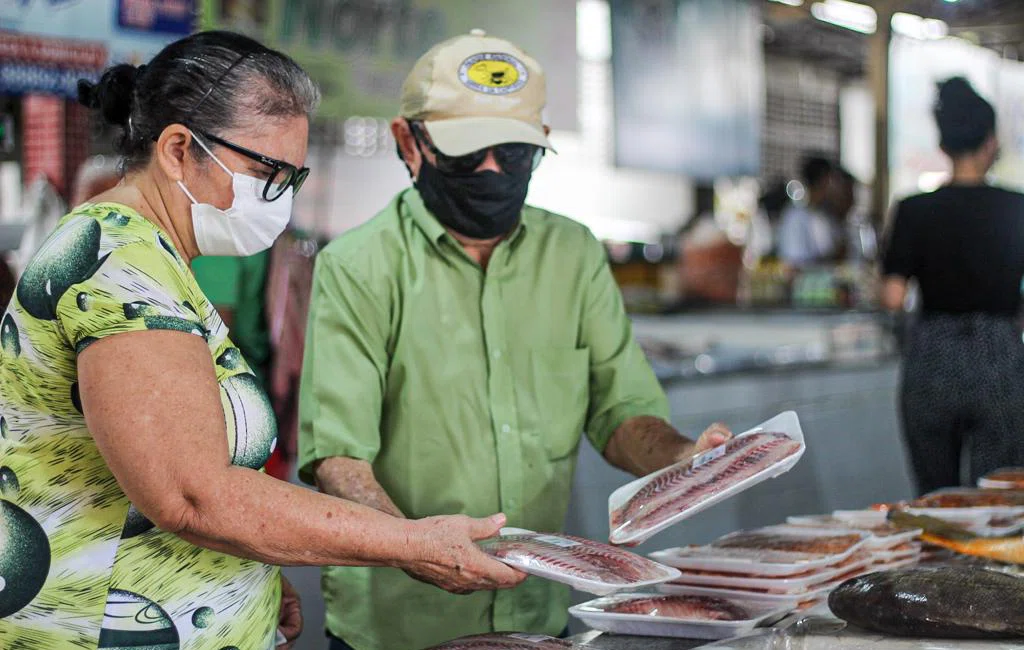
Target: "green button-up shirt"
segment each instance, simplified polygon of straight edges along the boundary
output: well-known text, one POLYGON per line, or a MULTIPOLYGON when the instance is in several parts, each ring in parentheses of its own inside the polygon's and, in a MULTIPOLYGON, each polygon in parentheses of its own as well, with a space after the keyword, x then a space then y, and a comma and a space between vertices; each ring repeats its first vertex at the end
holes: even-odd
MULTIPOLYGON (((328 245, 317 258, 300 398, 300 476, 310 482, 312 462, 337 455, 371 461, 376 477, 397 505, 409 518, 461 513, 478 517, 504 511, 511 526, 555 532, 564 526, 580 437, 584 431, 597 449, 602 451, 616 428, 627 419, 645 414, 668 418, 667 401, 633 334, 602 246, 583 225, 527 205, 520 226, 495 249, 486 271, 473 261, 424 206, 416 190, 401 192, 381 214, 328 245)), ((323 583, 329 631, 360 650, 416 650, 459 636, 496 630, 559 634, 567 623, 568 589, 533 577, 514 590, 455 596, 414 580, 394 568, 326 568, 323 583)))

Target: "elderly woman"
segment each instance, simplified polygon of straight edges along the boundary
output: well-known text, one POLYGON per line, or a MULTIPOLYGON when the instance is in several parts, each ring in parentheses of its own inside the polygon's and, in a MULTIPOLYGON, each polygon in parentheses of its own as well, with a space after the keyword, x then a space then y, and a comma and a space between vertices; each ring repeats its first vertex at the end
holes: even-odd
POLYGON ((125 132, 118 146, 127 163, 124 181, 68 214, 26 268, 0 330, 0 648, 270 649, 279 627, 290 643, 302 627, 296 598, 275 565, 388 565, 454 592, 516 585, 523 576, 481 554, 472 541, 494 534, 505 521, 500 514, 481 521, 458 516, 407 521, 270 478, 259 471, 275 445, 276 427, 268 401, 188 267, 198 255, 249 255, 269 247, 288 222, 293 197, 304 181, 309 118, 318 100, 317 88, 292 60, 246 37, 209 31, 174 42, 143 67, 120 65, 108 70, 97 85, 81 84, 81 99, 125 132))

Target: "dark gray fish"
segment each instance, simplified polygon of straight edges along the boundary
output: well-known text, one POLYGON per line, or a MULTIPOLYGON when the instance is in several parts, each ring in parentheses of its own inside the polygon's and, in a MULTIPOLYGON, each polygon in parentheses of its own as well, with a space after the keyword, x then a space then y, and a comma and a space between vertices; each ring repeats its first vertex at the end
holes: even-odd
POLYGON ((849 580, 833 591, 828 600, 829 607, 835 615, 851 624, 871 631, 897 636, 964 639, 995 639, 1024 638, 1024 579, 978 567, 958 566, 920 567, 874 573, 849 580))

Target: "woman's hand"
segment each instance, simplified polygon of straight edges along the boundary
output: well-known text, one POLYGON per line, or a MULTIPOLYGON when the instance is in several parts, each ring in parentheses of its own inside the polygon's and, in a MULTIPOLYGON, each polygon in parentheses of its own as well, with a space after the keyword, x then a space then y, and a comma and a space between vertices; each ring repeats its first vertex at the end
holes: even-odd
POLYGON ((509 567, 485 554, 476 546, 475 541, 497 535, 506 520, 505 516, 498 514, 485 519, 475 519, 461 515, 432 517, 412 522, 415 537, 409 540, 416 550, 416 556, 412 560, 400 563, 399 567, 415 579, 432 584, 452 593, 465 594, 475 591, 511 588, 521 583, 526 575, 509 567))
POLYGON ((281 599, 278 628, 288 642, 277 646, 276 650, 292 650, 295 640, 300 636, 303 626, 303 619, 301 609, 301 600, 298 593, 287 579, 282 574, 281 579, 281 599))

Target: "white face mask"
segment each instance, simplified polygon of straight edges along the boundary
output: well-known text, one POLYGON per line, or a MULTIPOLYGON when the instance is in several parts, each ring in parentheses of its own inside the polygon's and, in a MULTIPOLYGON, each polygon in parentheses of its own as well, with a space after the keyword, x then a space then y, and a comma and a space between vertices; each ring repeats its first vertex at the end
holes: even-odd
POLYGON ((290 220, 293 201, 293 189, 289 187, 281 197, 271 202, 264 200, 261 193, 267 181, 232 171, 221 162, 199 138, 192 134, 197 142, 225 172, 232 176, 234 197, 231 206, 224 211, 211 204, 199 203, 180 180, 178 185, 192 202, 191 211, 196 241, 201 255, 230 256, 250 256, 268 249, 286 228, 290 220))

